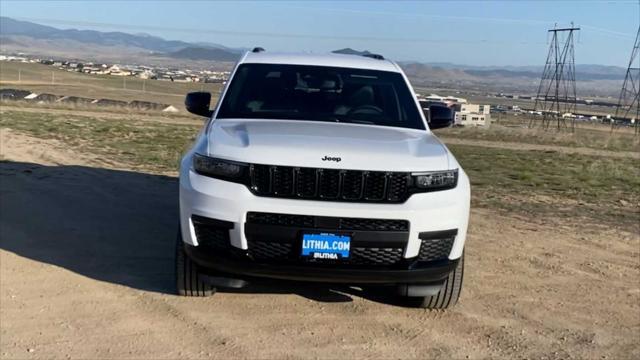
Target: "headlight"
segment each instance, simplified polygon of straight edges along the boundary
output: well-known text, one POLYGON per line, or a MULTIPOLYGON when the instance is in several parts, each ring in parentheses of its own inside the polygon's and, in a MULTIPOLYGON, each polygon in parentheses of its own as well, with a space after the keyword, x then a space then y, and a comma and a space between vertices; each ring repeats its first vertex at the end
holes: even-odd
POLYGON ((453 170, 441 171, 434 172, 412 173, 413 184, 415 189, 419 192, 423 191, 440 190, 455 188, 457 184, 458 176, 458 169, 453 170))
POLYGON ((226 160, 209 157, 198 154, 194 154, 193 159, 193 166, 195 171, 200 174, 204 175, 228 180, 241 179, 245 176, 248 166, 242 163, 226 160))

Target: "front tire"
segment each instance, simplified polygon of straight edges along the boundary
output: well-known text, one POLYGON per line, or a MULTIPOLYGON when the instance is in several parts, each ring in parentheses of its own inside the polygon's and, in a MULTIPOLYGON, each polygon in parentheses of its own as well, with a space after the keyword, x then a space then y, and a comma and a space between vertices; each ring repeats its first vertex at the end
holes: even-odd
POLYGON ((412 306, 426 309, 441 310, 451 308, 456 304, 460 295, 462 289, 464 268, 464 254, 463 254, 455 269, 451 272, 445 281, 440 291, 436 295, 421 297, 413 297, 407 298, 408 301, 412 306))
POLYGON ((200 273, 198 269, 198 265, 186 255, 180 229, 177 236, 176 245, 175 265, 176 263, 176 279, 177 293, 182 296, 199 297, 211 296, 216 293, 216 288, 202 281, 200 277, 200 273))

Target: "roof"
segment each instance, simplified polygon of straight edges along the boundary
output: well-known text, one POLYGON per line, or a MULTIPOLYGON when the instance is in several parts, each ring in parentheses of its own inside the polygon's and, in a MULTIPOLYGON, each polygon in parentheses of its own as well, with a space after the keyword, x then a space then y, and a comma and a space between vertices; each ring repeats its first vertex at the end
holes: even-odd
POLYGON ((363 69, 396 72, 400 72, 400 68, 392 61, 388 60, 380 60, 358 55, 334 54, 315 54, 293 53, 271 53, 267 51, 257 52, 249 52, 241 59, 240 63, 255 63, 278 64, 307 65, 326 66, 363 69))

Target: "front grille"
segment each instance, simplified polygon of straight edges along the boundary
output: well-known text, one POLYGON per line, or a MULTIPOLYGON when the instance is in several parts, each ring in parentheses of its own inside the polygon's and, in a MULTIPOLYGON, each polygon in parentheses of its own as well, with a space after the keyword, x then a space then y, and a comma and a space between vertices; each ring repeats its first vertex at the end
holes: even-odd
POLYGON ((330 265, 337 262, 341 265, 366 266, 392 266, 402 261, 404 249, 400 247, 396 248, 382 248, 352 247, 350 251, 350 255, 349 259, 336 261, 307 259, 303 260, 299 258, 300 248, 291 243, 286 243, 267 241, 254 241, 248 241, 248 252, 250 257, 258 261, 270 263, 292 264, 301 262, 330 265))
POLYGON ((450 237, 435 239, 430 239, 422 240, 421 246, 419 252, 418 259, 421 261, 433 261, 447 259, 451 251, 455 237, 454 235, 450 237))
POLYGON ((253 193, 260 196, 293 198, 334 201, 363 202, 376 202, 399 203, 406 201, 409 195, 410 174, 402 172, 383 172, 292 167, 251 164, 250 169, 250 188, 253 193))
POLYGON ((330 224, 337 230, 384 231, 409 231, 409 221, 405 220, 387 219, 354 218, 340 217, 327 217, 303 215, 285 214, 258 212, 247 212, 247 223, 254 224, 273 225, 293 227, 316 228, 322 228, 324 224, 330 224))
POLYGON ((248 255, 256 261, 278 264, 289 264, 312 263, 316 266, 367 267, 393 266, 402 262, 410 224, 407 220, 333 217, 257 212, 247 212, 245 231, 248 243, 248 255), (349 258, 335 261, 324 259, 320 260, 301 258, 301 233, 308 231, 341 231, 353 234, 349 258), (371 235, 379 237, 384 233, 384 240, 371 240, 371 235), (262 226, 272 226, 267 228, 262 226))

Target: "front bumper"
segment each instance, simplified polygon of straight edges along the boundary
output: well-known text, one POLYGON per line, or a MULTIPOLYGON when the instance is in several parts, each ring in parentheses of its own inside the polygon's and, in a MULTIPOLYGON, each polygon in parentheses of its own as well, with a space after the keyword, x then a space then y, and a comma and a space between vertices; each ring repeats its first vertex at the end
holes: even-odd
POLYGON ((197 246, 198 242, 191 218, 195 215, 228 222, 235 224, 229 233, 231 245, 239 249, 248 250, 248 243, 244 225, 249 212, 259 212, 306 215, 329 217, 352 217, 372 219, 399 219, 406 220, 411 223, 403 256, 408 259, 418 256, 421 244, 420 233, 456 229, 458 232, 448 257, 451 261, 462 256, 468 225, 470 201, 470 190, 468 176, 460 169, 458 185, 455 189, 426 193, 414 194, 403 204, 387 204, 349 203, 261 197, 255 196, 244 185, 216 179, 200 175, 191 170, 188 156, 181 167, 180 182, 180 218, 183 240, 186 244, 197 246))
POLYGON ((286 280, 357 284, 425 284, 442 282, 456 266, 459 260, 447 260, 428 263, 408 263, 402 268, 382 269, 335 268, 323 266, 303 265, 278 265, 256 262, 248 258, 244 252, 240 251, 232 255, 228 253, 218 254, 207 251, 201 247, 185 244, 185 250, 188 256, 199 265, 204 273, 213 270, 216 277, 243 278, 254 277, 279 279, 286 280))

